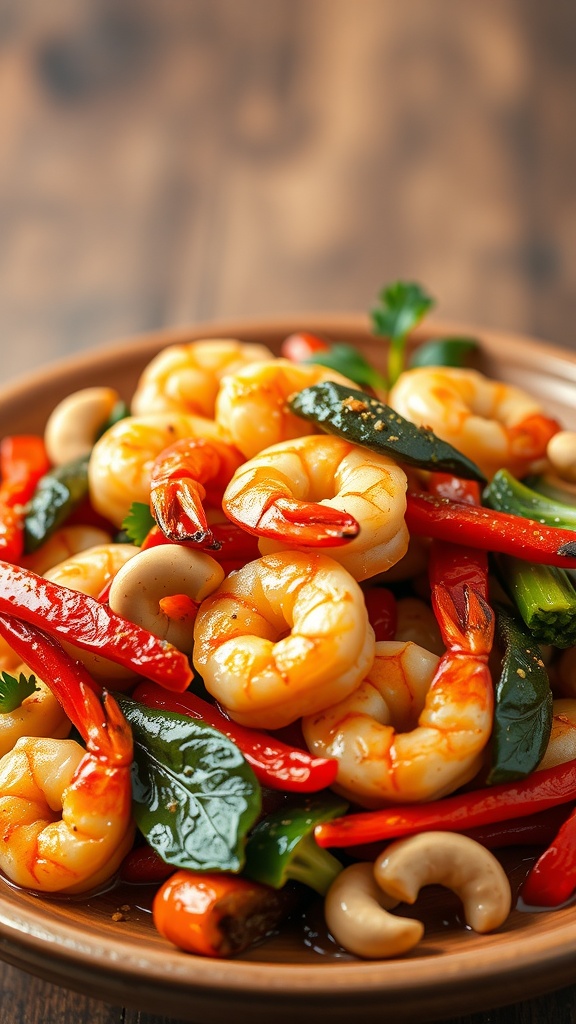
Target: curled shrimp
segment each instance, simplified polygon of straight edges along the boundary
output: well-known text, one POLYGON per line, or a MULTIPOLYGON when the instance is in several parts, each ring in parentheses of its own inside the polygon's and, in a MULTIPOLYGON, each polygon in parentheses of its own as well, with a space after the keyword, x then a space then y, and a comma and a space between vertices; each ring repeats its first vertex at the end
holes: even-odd
POLYGON ((449 367, 417 367, 402 373, 389 393, 388 402, 401 415, 418 425, 431 428, 440 438, 452 444, 476 463, 490 479, 499 468, 506 468, 516 476, 526 476, 533 464, 545 458, 548 441, 560 428, 556 421, 545 416, 536 400, 519 388, 487 377, 475 370, 449 367))
POLYGON ((120 528, 133 502, 149 503, 151 473, 155 461, 162 452, 176 441, 185 438, 204 438, 208 440, 221 440, 221 432, 212 420, 191 415, 172 413, 157 413, 144 416, 131 416, 117 422, 97 441, 92 450, 88 468, 88 477, 90 498, 93 508, 116 526, 120 528))
POLYGON ((401 559, 407 550, 409 537, 405 521, 407 477, 402 468, 389 458, 330 435, 309 435, 272 446, 243 464, 236 472, 224 494, 222 505, 224 512, 234 522, 262 538, 258 546, 264 555, 288 548, 304 550, 326 545, 343 544, 330 549, 330 555, 360 581, 385 571, 401 559))
POLYGON ((193 540, 198 543, 210 544, 215 543, 207 519, 203 504, 206 499, 212 506, 219 506, 226 486, 244 459, 237 450, 227 443, 213 439, 209 441, 203 438, 183 438, 171 445, 158 456, 152 468, 150 482, 150 501, 153 514, 163 533, 173 541, 193 540))
POLYGON ((318 755, 338 758, 339 768, 335 788, 362 806, 374 809, 391 803, 428 801, 447 795, 474 777, 481 765, 482 753, 491 735, 493 711, 493 688, 487 664, 493 637, 493 616, 486 602, 473 590, 467 590, 461 620, 448 592, 439 588, 436 599, 444 633, 450 647, 440 659, 413 642, 378 642, 374 663, 364 682, 348 699, 303 719, 302 728, 309 749, 318 755))
POLYGON ((141 374, 131 402, 131 410, 134 415, 143 415, 160 412, 183 412, 213 419, 215 402, 223 374, 234 373, 243 366, 255 361, 273 360, 273 354, 265 345, 243 342, 233 339, 206 339, 168 346, 155 356, 141 374))
POLYGON ((193 658, 209 692, 225 707, 231 718, 243 725, 275 729, 342 699, 356 688, 369 670, 374 656, 374 633, 369 623, 362 592, 353 577, 334 560, 322 554, 311 555, 298 552, 283 552, 255 560, 225 579, 218 589, 201 604, 195 623, 193 658))
POLYGON ((113 876, 132 844, 135 830, 131 809, 132 795, 130 770, 133 754, 131 730, 111 695, 98 698, 88 675, 64 654, 61 647, 38 630, 3 614, 0 620, 2 634, 23 652, 33 647, 39 663, 32 667, 45 676, 41 662, 55 658, 64 671, 54 670, 54 663, 50 664, 50 685, 87 745, 85 750, 74 740, 29 737, 19 738, 13 749, 0 759, 0 869, 16 884, 43 892, 84 892, 99 886, 113 876))
POLYGON ((274 444, 319 431, 315 425, 295 415, 288 406, 287 400, 293 393, 325 380, 332 380, 349 387, 354 385, 350 380, 334 371, 319 365, 297 364, 281 357, 270 362, 254 363, 222 378, 215 405, 215 419, 227 438, 238 448, 246 458, 251 458, 262 450, 274 444))

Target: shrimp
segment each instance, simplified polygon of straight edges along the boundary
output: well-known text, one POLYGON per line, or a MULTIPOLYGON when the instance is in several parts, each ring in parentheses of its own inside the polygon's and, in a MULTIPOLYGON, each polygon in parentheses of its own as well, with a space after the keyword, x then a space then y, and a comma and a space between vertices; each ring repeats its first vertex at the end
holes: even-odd
POLYGON ((331 435, 309 435, 275 445, 266 449, 245 463, 238 469, 224 493, 222 507, 228 517, 249 532, 260 536, 259 548, 263 555, 288 548, 308 551, 315 547, 340 543, 342 547, 331 547, 330 556, 346 568, 358 582, 385 571, 401 559, 407 551, 409 536, 405 521, 407 479, 403 469, 387 456, 377 454, 331 435))
POLYGON ((222 378, 215 405, 215 419, 230 442, 236 445, 246 458, 251 458, 265 448, 277 443, 320 431, 315 425, 295 415, 288 407, 287 400, 293 393, 325 380, 331 380, 349 387, 354 387, 353 382, 335 371, 318 365, 297 364, 287 359, 278 358, 270 362, 256 362, 222 378))
POLYGON ((20 559, 20 565, 41 575, 67 558, 91 547, 112 542, 112 535, 107 531, 95 526, 77 524, 62 527, 49 536, 34 552, 20 559))
MULTIPOLYGON (((84 550, 56 565, 44 573, 46 579, 97 599, 108 587, 121 567, 141 550, 136 545, 109 543, 92 547, 84 550)), ((83 650, 70 644, 64 644, 66 650, 85 665, 95 678, 109 681, 113 679, 115 688, 124 689, 133 679, 135 673, 99 655, 83 650)))
POLYGON ((229 339, 209 339, 168 346, 155 356, 142 373, 131 402, 131 410, 134 415, 144 415, 160 412, 183 412, 205 417, 209 419, 213 418, 216 397, 222 376, 228 373, 234 373, 243 366, 255 361, 273 360, 273 353, 264 345, 229 339))
POLYGON ((536 400, 519 388, 488 378, 476 370, 448 367, 421 367, 408 370, 401 374, 389 393, 388 402, 398 413, 416 424, 430 428, 442 439, 452 444, 477 464, 489 479, 499 468, 506 468, 516 476, 525 476, 534 464, 545 458, 548 441, 561 428, 556 420, 546 417, 536 400))
POLYGON ((209 527, 203 505, 205 498, 213 505, 219 506, 226 486, 244 459, 241 454, 229 444, 214 440, 208 441, 203 438, 184 438, 169 446, 158 456, 152 468, 150 486, 150 501, 154 517, 165 535, 175 541, 193 540, 198 543, 214 544, 213 535, 209 527))
POLYGON ((223 704, 231 718, 244 725, 274 729, 279 728, 349 695, 362 681, 373 662, 375 641, 361 590, 356 582, 342 566, 324 554, 311 555, 298 552, 285 552, 257 559, 227 577, 216 591, 201 604, 195 623, 193 660, 209 691, 223 704))
POLYGON ((212 420, 195 416, 175 413, 158 413, 150 415, 126 417, 109 428, 93 447, 88 466, 89 493, 93 508, 116 526, 120 528, 133 502, 149 503, 151 473, 155 460, 169 446, 179 439, 188 438, 203 438, 207 440, 222 440, 222 433, 212 420))
POLYGON ((114 699, 109 695, 98 698, 86 673, 64 654, 61 647, 37 630, 9 616, 1 616, 0 627, 12 645, 35 649, 35 656, 42 662, 48 649, 60 665, 49 683, 86 743, 86 750, 74 740, 30 737, 21 737, 10 752, 0 758, 0 870, 17 885, 43 892, 85 892, 102 884, 114 874, 133 843, 135 828, 132 816, 131 764, 133 755, 131 731, 114 699))
MULTIPOLYGON (((40 678, 36 677, 36 690, 22 701, 20 706, 11 711, 6 711, 0 714, 0 757, 12 750, 19 737, 38 737, 67 738, 71 728, 71 723, 47 685, 40 678)), ((17 677, 21 674, 30 675, 29 667, 19 661, 18 656, 14 654, 19 663, 13 673, 17 677)))
POLYGON ((374 664, 362 684, 348 699, 302 719, 302 730, 309 749, 317 755, 338 758, 339 770, 334 788, 363 807, 376 808, 395 803, 430 801, 451 793, 475 776, 482 764, 482 753, 491 735, 493 712, 493 688, 487 664, 493 637, 493 617, 487 605, 475 591, 467 589, 461 627, 457 622, 454 606, 447 592, 439 592, 437 602, 445 633, 450 639, 449 649, 439 658, 413 642, 384 641, 377 643, 374 664))

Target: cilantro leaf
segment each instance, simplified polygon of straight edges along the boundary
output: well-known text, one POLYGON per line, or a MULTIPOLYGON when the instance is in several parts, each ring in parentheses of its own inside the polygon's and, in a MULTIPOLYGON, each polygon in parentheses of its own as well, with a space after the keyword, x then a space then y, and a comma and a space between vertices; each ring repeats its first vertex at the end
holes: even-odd
POLYGON ((122 528, 128 539, 128 540, 140 547, 150 530, 155 524, 155 520, 147 504, 139 502, 133 502, 127 515, 123 521, 122 528))
POLYGON ((378 297, 378 303, 371 311, 372 328, 375 334, 388 338, 390 342, 388 369, 389 386, 393 385, 404 368, 404 353, 407 336, 420 322, 434 304, 434 300, 418 283, 398 281, 380 290, 378 297))
POLYGON ((3 670, 0 676, 0 714, 4 714, 9 713, 19 708, 22 704, 24 699, 39 689, 36 678, 33 674, 27 677, 24 673, 20 673, 19 679, 3 670))

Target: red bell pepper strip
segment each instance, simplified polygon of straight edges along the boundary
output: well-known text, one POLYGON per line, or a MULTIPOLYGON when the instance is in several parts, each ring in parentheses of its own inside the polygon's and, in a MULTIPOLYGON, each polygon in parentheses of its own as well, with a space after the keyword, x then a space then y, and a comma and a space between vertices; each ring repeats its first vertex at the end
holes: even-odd
POLYGON ((411 534, 434 538, 489 551, 509 554, 528 561, 567 568, 576 568, 576 542, 573 530, 544 526, 533 520, 424 493, 412 492, 407 495, 406 523, 411 534))
POLYGON ((51 582, 29 570, 0 561, 0 611, 12 615, 85 650, 97 653, 140 674, 149 677, 168 689, 179 692, 186 689, 192 678, 192 672, 186 655, 141 627, 114 613, 104 604, 86 595, 51 582))
POLYGON ((528 906, 556 907, 568 900, 576 888, 576 811, 573 811, 562 825, 548 847, 533 866, 521 890, 522 901, 528 906))
POLYGON ((309 332, 296 332, 286 337, 281 344, 280 352, 282 357, 297 363, 304 362, 313 357, 319 352, 327 352, 331 348, 330 344, 321 338, 309 332))
POLYGON ((4 438, 0 443, 0 557, 10 562, 17 562, 24 553, 24 506, 31 499, 39 479, 51 468, 42 437, 34 435, 12 435, 4 438))
POLYGON ((315 758, 306 751, 291 747, 265 733, 239 725, 231 721, 216 707, 189 691, 175 696, 148 682, 143 682, 137 686, 132 695, 133 699, 151 708, 161 708, 203 721, 221 732, 236 744, 262 784, 270 788, 288 792, 316 792, 330 786, 336 778, 338 763, 335 759, 315 758))
POLYGON ((454 795, 422 805, 400 805, 376 811, 348 815, 316 826, 315 837, 321 847, 345 847, 410 835, 429 830, 466 831, 472 828, 521 817, 576 800, 576 759, 562 764, 534 772, 529 776, 514 782, 454 795))
POLYGON ((144 884, 161 883, 174 874, 174 865, 167 864, 153 848, 146 845, 134 847, 127 855, 122 863, 120 870, 120 881, 132 884, 144 884))

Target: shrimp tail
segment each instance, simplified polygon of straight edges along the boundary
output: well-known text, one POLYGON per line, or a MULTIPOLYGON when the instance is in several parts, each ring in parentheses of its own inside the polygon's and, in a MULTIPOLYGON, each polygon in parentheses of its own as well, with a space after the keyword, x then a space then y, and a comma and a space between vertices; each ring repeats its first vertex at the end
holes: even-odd
POLYGON ((191 479, 170 479, 151 490, 151 504, 154 517, 163 533, 171 540, 179 542, 184 541, 192 541, 210 548, 218 549, 220 545, 214 538, 208 525, 203 505, 206 492, 201 484, 191 479))
POLYGON ((360 530, 358 522, 348 513, 328 505, 303 501, 286 497, 277 497, 265 509, 253 526, 243 524, 246 529, 260 536, 316 547, 333 546, 343 544, 357 536, 360 530))
POLYGON ((434 588, 432 595, 433 604, 444 642, 449 650, 455 653, 469 654, 479 658, 487 658, 492 648, 494 632, 494 614, 483 596, 475 589, 466 585, 462 588, 463 606, 458 608, 446 585, 440 584, 434 588))

